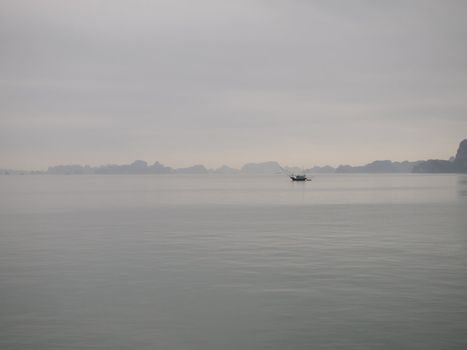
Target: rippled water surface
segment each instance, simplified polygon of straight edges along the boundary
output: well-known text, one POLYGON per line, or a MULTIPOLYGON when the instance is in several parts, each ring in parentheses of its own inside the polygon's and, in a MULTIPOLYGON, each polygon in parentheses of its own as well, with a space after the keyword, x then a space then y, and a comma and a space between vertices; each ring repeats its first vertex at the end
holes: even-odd
POLYGON ((340 349, 467 349, 467 175, 319 175, 306 183, 293 183, 283 176, 99 176, 0 176, 0 349, 340 349))

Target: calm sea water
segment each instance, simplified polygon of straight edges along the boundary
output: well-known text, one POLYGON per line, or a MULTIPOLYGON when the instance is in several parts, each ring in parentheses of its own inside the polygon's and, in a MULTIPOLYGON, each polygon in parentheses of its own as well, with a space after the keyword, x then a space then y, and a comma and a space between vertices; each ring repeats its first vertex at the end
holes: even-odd
POLYGON ((467 175, 318 175, 309 183, 293 183, 283 176, 102 176, 0 176, 0 349, 344 349, 467 349, 467 175))

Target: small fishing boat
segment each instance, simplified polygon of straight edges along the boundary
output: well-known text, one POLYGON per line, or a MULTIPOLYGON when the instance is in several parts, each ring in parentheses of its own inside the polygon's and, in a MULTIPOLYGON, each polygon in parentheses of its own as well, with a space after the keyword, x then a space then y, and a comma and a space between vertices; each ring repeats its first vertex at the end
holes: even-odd
POLYGON ((290 173, 285 169, 281 167, 280 167, 283 173, 289 177, 292 181, 297 181, 302 182, 307 181, 311 181, 311 178, 308 178, 306 174, 303 171, 303 174, 296 174, 290 173))
POLYGON ((289 175, 289 176, 292 181, 310 181, 312 180, 306 177, 308 176, 304 175, 297 175, 291 174, 293 175, 289 175))

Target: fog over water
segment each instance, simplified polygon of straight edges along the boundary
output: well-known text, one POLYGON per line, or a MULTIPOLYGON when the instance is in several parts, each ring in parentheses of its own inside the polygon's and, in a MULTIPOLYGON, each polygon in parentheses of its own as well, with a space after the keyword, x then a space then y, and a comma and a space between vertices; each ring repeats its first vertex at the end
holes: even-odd
POLYGON ((202 1, 158 0, 114 1, 2 0, 0 8, 0 168, 41 169, 58 164, 121 164, 140 159, 182 167, 200 163, 212 168, 226 164, 237 167, 249 162, 276 160, 282 164, 309 167, 313 165, 364 164, 376 159, 413 160, 433 158, 448 159, 467 129, 467 20, 467 3, 463 1, 412 1, 408 2, 340 1, 202 1))
POLYGON ((467 118, 467 1, 273 0, 132 0, 0 0, 0 342, 0 350, 169 349, 179 350, 382 349, 467 350, 467 176, 467 118), (314 173, 313 181, 291 182, 286 173, 314 173), (455 172, 460 174, 423 174, 418 173, 455 172))
POLYGON ((467 345, 467 179, 465 175, 320 175, 305 183, 293 183, 283 176, 165 175, 0 176, 0 348, 9 349, 288 349, 465 349, 467 345))

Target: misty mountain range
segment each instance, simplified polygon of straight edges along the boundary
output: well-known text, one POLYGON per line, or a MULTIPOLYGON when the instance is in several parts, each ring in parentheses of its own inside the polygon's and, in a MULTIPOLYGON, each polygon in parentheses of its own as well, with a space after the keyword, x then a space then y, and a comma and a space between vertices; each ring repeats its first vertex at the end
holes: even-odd
POLYGON ((0 169, 0 174, 6 175, 13 174, 38 174, 61 175, 102 174, 206 174, 210 173, 223 174, 277 174, 285 171, 289 173, 397 173, 467 173, 467 138, 460 143, 455 157, 448 160, 433 159, 425 161, 411 161, 395 162, 388 160, 378 160, 365 165, 359 166, 341 165, 336 168, 329 166, 325 166, 321 167, 317 166, 311 168, 305 169, 294 167, 287 167, 283 170, 278 162, 272 161, 257 163, 247 163, 241 169, 237 169, 224 165, 216 169, 208 169, 203 165, 199 164, 183 168, 173 168, 157 162, 151 165, 142 160, 137 160, 130 164, 118 165, 106 165, 94 167, 87 165, 65 165, 51 166, 45 171, 27 171, 0 169))

